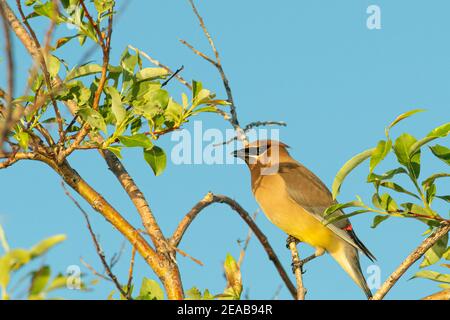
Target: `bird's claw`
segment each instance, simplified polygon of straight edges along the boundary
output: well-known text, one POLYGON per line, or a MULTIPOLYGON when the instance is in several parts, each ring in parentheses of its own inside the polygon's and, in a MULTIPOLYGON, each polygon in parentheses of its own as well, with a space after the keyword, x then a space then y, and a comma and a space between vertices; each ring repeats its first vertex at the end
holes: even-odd
POLYGON ((296 270, 300 268, 301 274, 305 274, 306 272, 307 271, 303 269, 303 267, 305 263, 303 260, 299 260, 291 263, 292 271, 295 275, 296 270))
POLYGON ((290 247, 290 243, 295 242, 295 244, 298 244, 300 241, 296 238, 293 236, 289 235, 287 239, 286 240, 286 248, 289 249, 290 247))

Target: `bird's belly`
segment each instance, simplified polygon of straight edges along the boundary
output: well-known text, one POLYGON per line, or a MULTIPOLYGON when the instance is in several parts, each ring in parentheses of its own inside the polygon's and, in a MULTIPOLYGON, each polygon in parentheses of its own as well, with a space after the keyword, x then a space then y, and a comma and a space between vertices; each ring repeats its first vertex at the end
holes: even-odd
POLYGON ((285 195, 278 197, 273 193, 271 197, 264 196, 258 192, 254 195, 262 210, 270 221, 284 232, 295 237, 301 241, 307 243, 316 248, 322 248, 329 252, 332 252, 338 249, 342 240, 321 222, 290 199, 285 195))

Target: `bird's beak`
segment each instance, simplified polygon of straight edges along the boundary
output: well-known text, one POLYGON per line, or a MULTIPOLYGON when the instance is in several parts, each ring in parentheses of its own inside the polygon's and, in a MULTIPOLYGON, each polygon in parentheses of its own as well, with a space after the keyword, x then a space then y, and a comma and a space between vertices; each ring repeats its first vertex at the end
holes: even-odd
POLYGON ((237 150, 231 153, 231 155, 232 155, 237 158, 240 158, 244 160, 246 156, 246 150, 244 149, 239 149, 241 150, 237 150))

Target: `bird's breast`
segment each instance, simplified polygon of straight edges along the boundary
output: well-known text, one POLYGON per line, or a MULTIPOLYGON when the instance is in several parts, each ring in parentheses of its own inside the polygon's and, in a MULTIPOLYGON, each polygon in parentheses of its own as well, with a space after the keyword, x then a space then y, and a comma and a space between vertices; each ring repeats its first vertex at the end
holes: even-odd
POLYGON ((323 248, 330 252, 337 250, 342 240, 336 235, 320 221, 293 200, 288 195, 283 178, 277 175, 270 176, 262 176, 253 187, 253 192, 258 203, 265 214, 270 221, 284 232, 297 238, 303 242, 307 243, 317 248, 323 248))

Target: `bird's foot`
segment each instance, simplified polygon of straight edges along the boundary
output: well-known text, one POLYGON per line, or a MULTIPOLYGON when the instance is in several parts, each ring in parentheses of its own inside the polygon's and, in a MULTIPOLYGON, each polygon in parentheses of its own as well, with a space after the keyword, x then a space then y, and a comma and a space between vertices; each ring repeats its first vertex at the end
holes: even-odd
POLYGON ((297 260, 299 261, 292 262, 291 265, 293 274, 297 273, 296 272, 296 270, 300 269, 302 275, 303 274, 306 272, 303 268, 304 264, 305 264, 304 260, 297 260))
POLYGON ((295 242, 296 246, 299 242, 300 244, 300 240, 299 240, 293 236, 289 235, 287 239, 286 240, 286 248, 289 249, 290 247, 290 243, 295 242))

